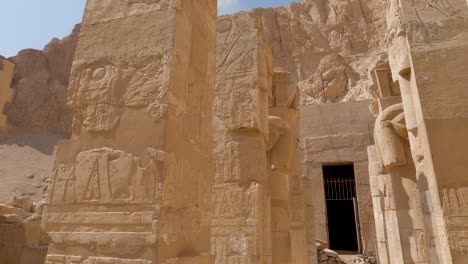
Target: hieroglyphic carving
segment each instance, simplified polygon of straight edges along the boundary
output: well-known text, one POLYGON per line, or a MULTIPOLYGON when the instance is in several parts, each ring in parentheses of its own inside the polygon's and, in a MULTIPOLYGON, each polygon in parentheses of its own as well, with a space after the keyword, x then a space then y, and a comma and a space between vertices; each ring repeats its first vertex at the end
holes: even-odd
POLYGON ((256 42, 256 30, 252 30, 252 21, 244 21, 234 16, 228 18, 222 19, 218 22, 217 51, 217 84, 215 104, 215 113, 224 124, 227 129, 232 130, 247 128, 258 128, 259 123, 258 116, 259 107, 268 107, 259 105, 258 98, 263 95, 259 90, 257 79, 260 77, 256 67, 260 67, 254 62, 264 59, 259 56, 259 48, 256 42))
POLYGON ((213 215, 214 219, 214 225, 225 223, 224 221, 219 221, 221 218, 229 222, 233 223, 237 221, 245 221, 245 223, 255 224, 258 207, 257 201, 257 197, 259 190, 258 184, 254 183, 247 189, 230 184, 222 185, 218 185, 214 188, 212 198, 213 215))
POLYGON ((212 245, 211 247, 212 253, 215 257, 215 263, 230 264, 244 264, 258 263, 253 261, 262 257, 258 255, 258 246, 260 242, 259 229, 257 225, 259 224, 258 214, 260 209, 259 199, 261 192, 260 186, 253 182, 250 187, 246 188, 240 187, 235 183, 216 186, 213 190, 212 197, 213 216, 212 223, 212 245))
MULTIPOLYGON (((102 207, 89 208, 85 212, 69 213, 64 212, 56 213, 57 208, 63 208, 63 206, 104 205, 150 205, 160 200, 162 189, 161 176, 167 162, 167 156, 165 152, 152 149, 148 149, 141 157, 136 157, 131 154, 106 148, 80 152, 72 164, 61 164, 57 166, 48 199, 52 211, 44 213, 44 227, 54 244, 70 244, 86 246, 92 242, 99 247, 107 247, 118 241, 129 244, 125 249, 131 252, 139 251, 140 247, 154 245, 156 236, 153 232, 153 225, 159 210, 150 211, 146 208, 136 208, 131 212, 120 212, 112 208, 102 207), (90 229, 94 232, 85 232, 90 229), (97 237, 96 231, 100 232, 97 237)), ((50 262, 54 263, 58 257, 50 257, 50 262)), ((91 258, 87 263, 96 263, 91 258)), ((128 263, 115 261, 115 263, 128 263)))
POLYGON ((467 202, 468 196, 468 188, 446 188, 441 190, 440 196, 442 201, 442 208, 447 219, 447 226, 450 244, 451 248, 463 254, 468 254, 468 231, 466 231, 468 228, 468 206, 467 202))
POLYGON ((246 254, 250 247, 255 247, 255 233, 254 229, 246 229, 241 233, 237 233, 233 230, 226 229, 224 232, 216 232, 212 234, 212 254, 214 257, 214 263, 227 264, 261 264, 255 257, 246 254))
POLYGON ((212 197, 211 253, 215 255, 214 264, 239 264, 262 263, 266 251, 265 216, 264 200, 266 194, 263 190, 266 184, 266 153, 265 140, 268 136, 268 91, 271 79, 269 74, 268 51, 264 46, 262 37, 259 31, 261 26, 252 18, 241 17, 234 15, 219 18, 217 28, 217 68, 215 100, 213 111, 215 118, 214 126, 216 131, 214 156, 216 173, 212 197), (241 135, 245 130, 252 134, 247 136, 241 135), (246 151, 254 148, 256 151, 246 151), (257 170, 255 166, 262 167, 257 170))
POLYGON ((108 131, 114 129, 118 123, 121 115, 124 111, 126 107, 135 109, 142 108, 146 108, 146 113, 152 117, 157 121, 165 115, 168 106, 161 102, 168 89, 165 81, 169 69, 161 66, 167 58, 161 55, 144 58, 131 63, 127 62, 112 63, 110 59, 104 59, 83 63, 77 63, 74 68, 69 89, 70 96, 68 104, 78 112, 74 119, 74 126, 77 130, 80 124, 89 131, 108 131))
POLYGON ((457 35, 460 31, 459 29, 465 27, 467 25, 463 18, 466 14, 466 6, 463 5, 463 0, 416 0, 418 1, 406 2, 402 2, 403 8, 403 13, 405 13, 406 21, 406 26, 407 36, 410 43, 420 44, 444 41, 451 39, 457 35))
POLYGON ((425 231, 421 229, 407 229, 405 233, 405 240, 408 244, 403 247, 411 252, 405 256, 406 261, 410 262, 419 263, 428 263, 428 253, 426 249, 425 242, 425 231))
POLYGON ((140 166, 140 160, 132 155, 124 152, 104 148, 102 149, 83 152, 77 155, 76 160, 73 164, 61 164, 56 167, 53 179, 52 190, 49 196, 49 201, 53 204, 72 204, 89 203, 93 204, 106 203, 149 203, 157 199, 161 192, 161 175, 166 156, 164 152, 152 149, 148 149, 146 154, 147 156, 144 166, 140 166))
POLYGON ((216 171, 215 172, 215 184, 221 184, 225 183, 234 182, 240 180, 240 161, 239 146, 239 142, 228 142, 225 148, 218 152, 214 154, 216 171))
POLYGON ((468 188, 446 188, 441 191, 442 204, 443 208, 445 214, 451 216, 468 216, 468 205, 466 201, 468 197, 468 188))

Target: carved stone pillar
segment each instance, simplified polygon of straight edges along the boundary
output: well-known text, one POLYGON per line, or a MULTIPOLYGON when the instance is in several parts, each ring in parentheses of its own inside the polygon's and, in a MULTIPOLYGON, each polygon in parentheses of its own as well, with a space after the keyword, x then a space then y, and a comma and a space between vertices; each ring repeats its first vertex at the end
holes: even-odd
POLYGON ((299 112, 297 108, 298 100, 298 91, 296 85, 290 78, 290 74, 281 68, 275 68, 274 73, 272 95, 270 102, 269 117, 270 125, 268 150, 271 167, 271 171, 268 178, 270 187, 271 202, 272 238, 272 249, 273 263, 307 263, 307 250, 306 233, 304 221, 304 215, 305 205, 302 184, 303 177, 297 147, 297 141, 299 130, 299 112))
POLYGON ((375 137, 377 153, 382 170, 379 174, 387 179, 384 193, 388 201, 385 205, 384 213, 386 222, 386 229, 388 252, 391 259, 391 263, 428 263, 426 248, 425 228, 422 215, 419 188, 416 176, 416 170, 411 158, 411 153, 407 139, 407 130, 404 117, 402 104, 396 104, 388 107, 379 114, 376 121, 375 130, 375 137))
POLYGON ((219 18, 217 26, 217 71, 213 127, 215 135, 214 141, 215 179, 213 190, 213 216, 211 228, 212 242, 211 249, 215 264, 230 264, 271 263, 270 230, 270 218, 267 173, 266 143, 268 136, 268 98, 271 87, 271 52, 265 45, 259 32, 260 28, 254 19, 239 18, 237 14, 219 18))
MULTIPOLYGON (((291 234, 291 247, 292 263, 297 264, 311 264, 315 262, 309 262, 308 257, 309 249, 308 245, 309 239, 307 231, 306 216, 306 210, 313 209, 306 206, 305 196, 304 191, 305 179, 302 168, 303 157, 302 156, 302 150, 299 149, 299 145, 296 141, 296 146, 295 155, 289 179, 291 220, 290 218, 291 234)), ((312 236, 311 242, 315 243, 315 238, 312 236)), ((315 253, 314 256, 316 260, 315 253)))
POLYGON ((386 176, 383 171, 383 167, 382 167, 378 158, 376 149, 375 145, 368 146, 369 168, 370 185, 373 204, 374 216, 376 230, 376 234, 378 255, 379 260, 381 264, 390 264, 389 257, 387 235, 387 229, 385 215, 385 203, 384 199, 385 195, 385 188, 384 181, 386 176))
POLYGON ((43 220, 43 226, 52 239, 46 262, 50 264, 80 263, 87 264, 144 264, 209 263, 212 169, 212 103, 215 75, 215 38, 216 0, 186 0, 182 1, 160 0, 88 0, 86 7, 69 85, 69 105, 75 110, 72 140, 62 142, 59 147, 43 220))
POLYGON ((468 261, 467 248, 468 235, 463 230, 468 226, 467 215, 463 201, 467 199, 466 191, 468 184, 465 179, 468 163, 466 134, 468 130, 468 112, 466 108, 466 84, 467 80, 466 69, 466 56, 468 48, 468 21, 468 6, 465 0, 454 0, 452 1, 401 1, 393 5, 398 7, 400 14, 393 16, 400 30, 396 30, 396 36, 389 57, 393 59, 392 72, 400 82, 405 113, 407 120, 412 155, 416 168, 421 197, 427 239, 425 251, 430 252, 430 263, 464 263, 468 261), (401 61, 408 61, 407 65, 401 61))

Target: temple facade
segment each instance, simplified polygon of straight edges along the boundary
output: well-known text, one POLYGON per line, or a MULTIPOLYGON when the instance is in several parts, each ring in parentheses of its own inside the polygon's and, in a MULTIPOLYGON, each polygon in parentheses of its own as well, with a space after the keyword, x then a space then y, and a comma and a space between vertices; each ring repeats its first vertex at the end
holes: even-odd
MULTIPOLYGON (((74 114, 61 116, 60 127, 49 126, 54 117, 47 116, 47 127, 34 126, 34 133, 71 132, 57 147, 47 182, 45 202, 32 202, 25 194, 0 206, 0 263, 15 264, 317 264, 357 263, 345 257, 361 255, 359 263, 401 264, 468 264, 468 143, 468 3, 464 0, 333 0, 327 1, 305 0, 277 8, 262 8, 216 17, 216 0, 154 0, 112 1, 88 0, 81 25, 68 40, 53 44, 72 56, 69 72, 58 74, 54 66, 53 45, 45 50, 44 69, 36 70, 25 53, 0 61, 0 108, 6 103, 5 115, 0 115, 0 128, 7 128, 1 150, 18 143, 11 138, 18 131, 31 131, 25 120, 29 110, 24 97, 33 97, 44 82, 49 90, 59 82, 66 100, 49 102, 74 114), (41 250, 31 254, 32 245, 41 250)), ((0 173, 8 174, 12 167, 4 166, 0 173)))

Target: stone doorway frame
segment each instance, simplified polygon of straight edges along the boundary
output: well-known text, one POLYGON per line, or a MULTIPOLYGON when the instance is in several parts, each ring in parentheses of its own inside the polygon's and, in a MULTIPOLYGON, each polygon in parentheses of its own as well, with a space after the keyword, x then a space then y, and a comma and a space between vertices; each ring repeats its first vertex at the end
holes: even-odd
POLYGON ((328 164, 326 163, 322 164, 322 178, 324 191, 325 213, 327 233, 329 244, 331 249, 330 228, 329 223, 329 215, 327 201, 352 201, 356 240, 357 253, 362 253, 363 250, 362 245, 362 238, 359 214, 359 207, 357 195, 358 192, 356 184, 357 184, 356 179, 354 162, 345 162, 341 163, 334 163, 328 164), (348 173, 351 174, 341 178, 327 179, 330 175, 324 172, 326 167, 350 167, 348 173))

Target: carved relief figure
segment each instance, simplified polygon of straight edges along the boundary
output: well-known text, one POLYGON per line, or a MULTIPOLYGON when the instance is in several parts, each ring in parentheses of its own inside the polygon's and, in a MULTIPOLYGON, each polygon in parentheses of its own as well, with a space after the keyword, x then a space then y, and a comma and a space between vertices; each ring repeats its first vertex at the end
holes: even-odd
MULTIPOLYGON (((126 62, 114 63, 107 62, 103 60, 76 65, 74 71, 77 76, 72 76, 69 91, 69 100, 68 104, 77 112, 74 119, 74 128, 79 129, 81 124, 87 131, 112 131, 117 125, 121 115, 127 108, 137 109, 142 108, 146 108, 146 113, 158 121, 165 115, 167 105, 162 102, 167 90, 167 86, 164 80, 168 72, 168 68, 161 66, 165 59, 162 55, 160 55, 129 63, 126 62)), ((78 129, 75 133, 79 133, 78 129)))
POLYGON ((387 108, 378 115, 376 122, 375 132, 375 137, 377 150, 381 164, 385 167, 391 167, 406 164, 405 142, 408 137, 405 122, 402 104, 396 104, 387 108))
POLYGON ((149 203, 154 201, 158 196, 160 192, 160 187, 161 175, 166 156, 163 152, 151 149, 147 150, 148 159, 144 162, 130 154, 109 149, 102 149, 79 153, 74 164, 62 164, 57 167, 53 178, 52 189, 50 196, 50 200, 52 204, 112 203, 116 204, 123 203, 149 203))

